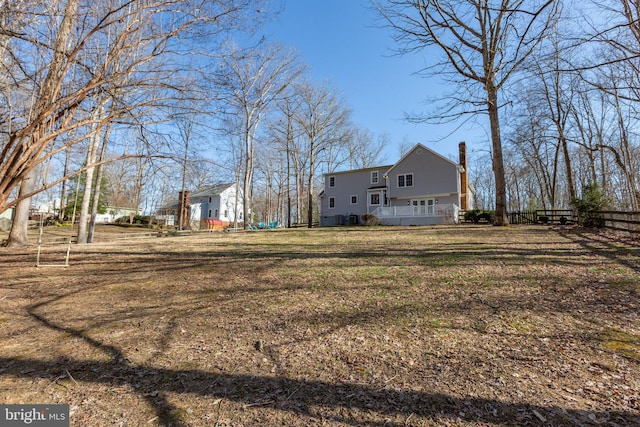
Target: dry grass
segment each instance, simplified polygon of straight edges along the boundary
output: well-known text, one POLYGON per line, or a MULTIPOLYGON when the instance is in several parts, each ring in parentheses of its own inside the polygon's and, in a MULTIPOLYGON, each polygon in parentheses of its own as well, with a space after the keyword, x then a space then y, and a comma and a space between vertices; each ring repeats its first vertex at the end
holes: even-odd
POLYGON ((70 268, 35 268, 35 249, 0 250, 0 403, 70 403, 72 426, 125 426, 380 425, 640 425, 639 246, 578 230, 523 227, 450 226, 436 227, 285 230, 230 234, 219 233, 73 246, 70 268))

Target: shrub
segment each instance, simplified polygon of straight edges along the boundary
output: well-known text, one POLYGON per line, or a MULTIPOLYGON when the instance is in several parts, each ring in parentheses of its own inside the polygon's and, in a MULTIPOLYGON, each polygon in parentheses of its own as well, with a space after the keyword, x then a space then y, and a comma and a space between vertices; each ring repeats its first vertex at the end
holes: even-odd
POLYGON ((494 211, 482 211, 478 216, 478 222, 485 220, 489 223, 493 223, 493 220, 495 215, 494 211))
POLYGON ((371 214, 364 214, 362 215, 361 216, 361 222, 366 225, 378 225, 379 223, 378 219, 375 215, 371 214))
POLYGON ((489 223, 493 223, 495 212, 493 211, 488 211, 477 209, 473 209, 464 213, 464 221, 469 222, 478 223, 483 220, 489 223))
POLYGON ((598 184, 590 183, 583 187, 582 199, 578 198, 574 199, 571 203, 571 205, 576 212, 578 220, 578 224, 585 227, 599 228, 604 225, 604 220, 598 212, 605 209, 610 204, 608 199, 598 184))
POLYGON ((151 218, 150 216, 139 215, 135 215, 132 220, 129 216, 123 216, 116 219, 115 222, 117 224, 129 224, 146 225, 150 224, 151 218))
POLYGON ((481 210, 475 209, 467 211, 464 214, 464 218, 465 222, 472 222, 477 223, 477 217, 480 211, 481 210))

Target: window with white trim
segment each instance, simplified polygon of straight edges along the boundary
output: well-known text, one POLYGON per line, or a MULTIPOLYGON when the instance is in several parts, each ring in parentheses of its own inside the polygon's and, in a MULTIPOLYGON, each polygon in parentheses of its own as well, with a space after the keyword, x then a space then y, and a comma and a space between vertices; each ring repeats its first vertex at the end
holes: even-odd
POLYGON ((351 205, 354 205, 358 203, 358 199, 357 195, 352 195, 350 199, 351 201, 351 205))
POLYGON ((407 187, 412 187, 413 185, 413 176, 412 172, 407 174, 401 174, 397 176, 397 184, 398 188, 407 187))
POLYGON ((335 187, 335 176, 330 176, 329 179, 329 187, 335 187))
POLYGON ((335 208, 335 197, 330 197, 329 200, 329 208, 331 209, 335 208))
POLYGON ((378 184, 379 182, 379 172, 377 171, 372 171, 371 174, 371 184, 378 184))
POLYGON ((378 193, 371 193, 370 196, 370 205, 373 206, 380 205, 380 194, 378 193))

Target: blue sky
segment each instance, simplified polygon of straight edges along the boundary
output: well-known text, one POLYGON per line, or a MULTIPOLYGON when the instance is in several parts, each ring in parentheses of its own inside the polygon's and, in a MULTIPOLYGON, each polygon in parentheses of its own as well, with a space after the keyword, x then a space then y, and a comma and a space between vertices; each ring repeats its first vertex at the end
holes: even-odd
POLYGON ((287 0, 282 13, 265 28, 268 39, 280 41, 296 48, 304 61, 309 65, 311 74, 315 80, 330 80, 344 95, 346 101, 353 111, 353 122, 377 134, 386 133, 390 134, 391 144, 386 148, 383 163, 392 163, 399 158, 399 145, 404 139, 414 144, 419 142, 450 158, 457 160, 458 141, 466 140, 469 150, 486 147, 488 138, 482 126, 485 118, 480 117, 477 124, 465 127, 448 137, 453 126, 415 125, 402 120, 405 112, 427 111, 431 108, 424 102, 442 83, 413 75, 428 61, 425 53, 399 57, 393 54, 394 42, 386 29, 382 29, 377 24, 375 12, 369 8, 367 0, 287 0))

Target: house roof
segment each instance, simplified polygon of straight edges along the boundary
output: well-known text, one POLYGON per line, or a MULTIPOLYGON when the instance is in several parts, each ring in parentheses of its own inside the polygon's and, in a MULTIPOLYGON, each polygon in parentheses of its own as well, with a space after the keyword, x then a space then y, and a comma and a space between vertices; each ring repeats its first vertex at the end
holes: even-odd
MULTIPOLYGON (((211 197, 219 195, 225 190, 233 186, 233 183, 225 183, 223 184, 217 184, 200 188, 194 191, 190 195, 191 199, 195 198, 204 197, 211 197)), ((173 202, 159 207, 158 210, 177 210, 179 206, 178 202, 173 202)), ((176 199, 180 197, 177 194, 176 199)))
POLYGON ((329 175, 350 174, 356 172, 362 172, 370 170, 384 170, 386 175, 397 166, 407 157, 411 154, 417 149, 427 150, 430 153, 437 157, 442 159, 451 164, 460 168, 461 166, 457 163, 431 149, 427 147, 422 144, 418 143, 396 162, 391 165, 383 165, 360 169, 340 171, 322 174, 326 176, 329 175))
POLYGON ((191 193, 190 198, 200 197, 204 197, 215 196, 221 194, 225 190, 226 190, 235 184, 233 183, 224 183, 222 184, 217 184, 210 186, 200 188, 191 193))
POLYGON ((362 172, 372 170, 370 171, 379 170, 386 170, 392 167, 394 165, 381 165, 383 166, 378 166, 360 169, 351 170, 339 171, 329 173, 325 173, 322 175, 330 175, 328 176, 335 175, 344 174, 356 172, 362 172))
POLYGON ((430 153, 455 166, 459 167, 460 165, 457 163, 430 149, 419 143, 410 150, 399 160, 387 170, 388 174, 406 158, 418 149, 426 150, 430 153))

